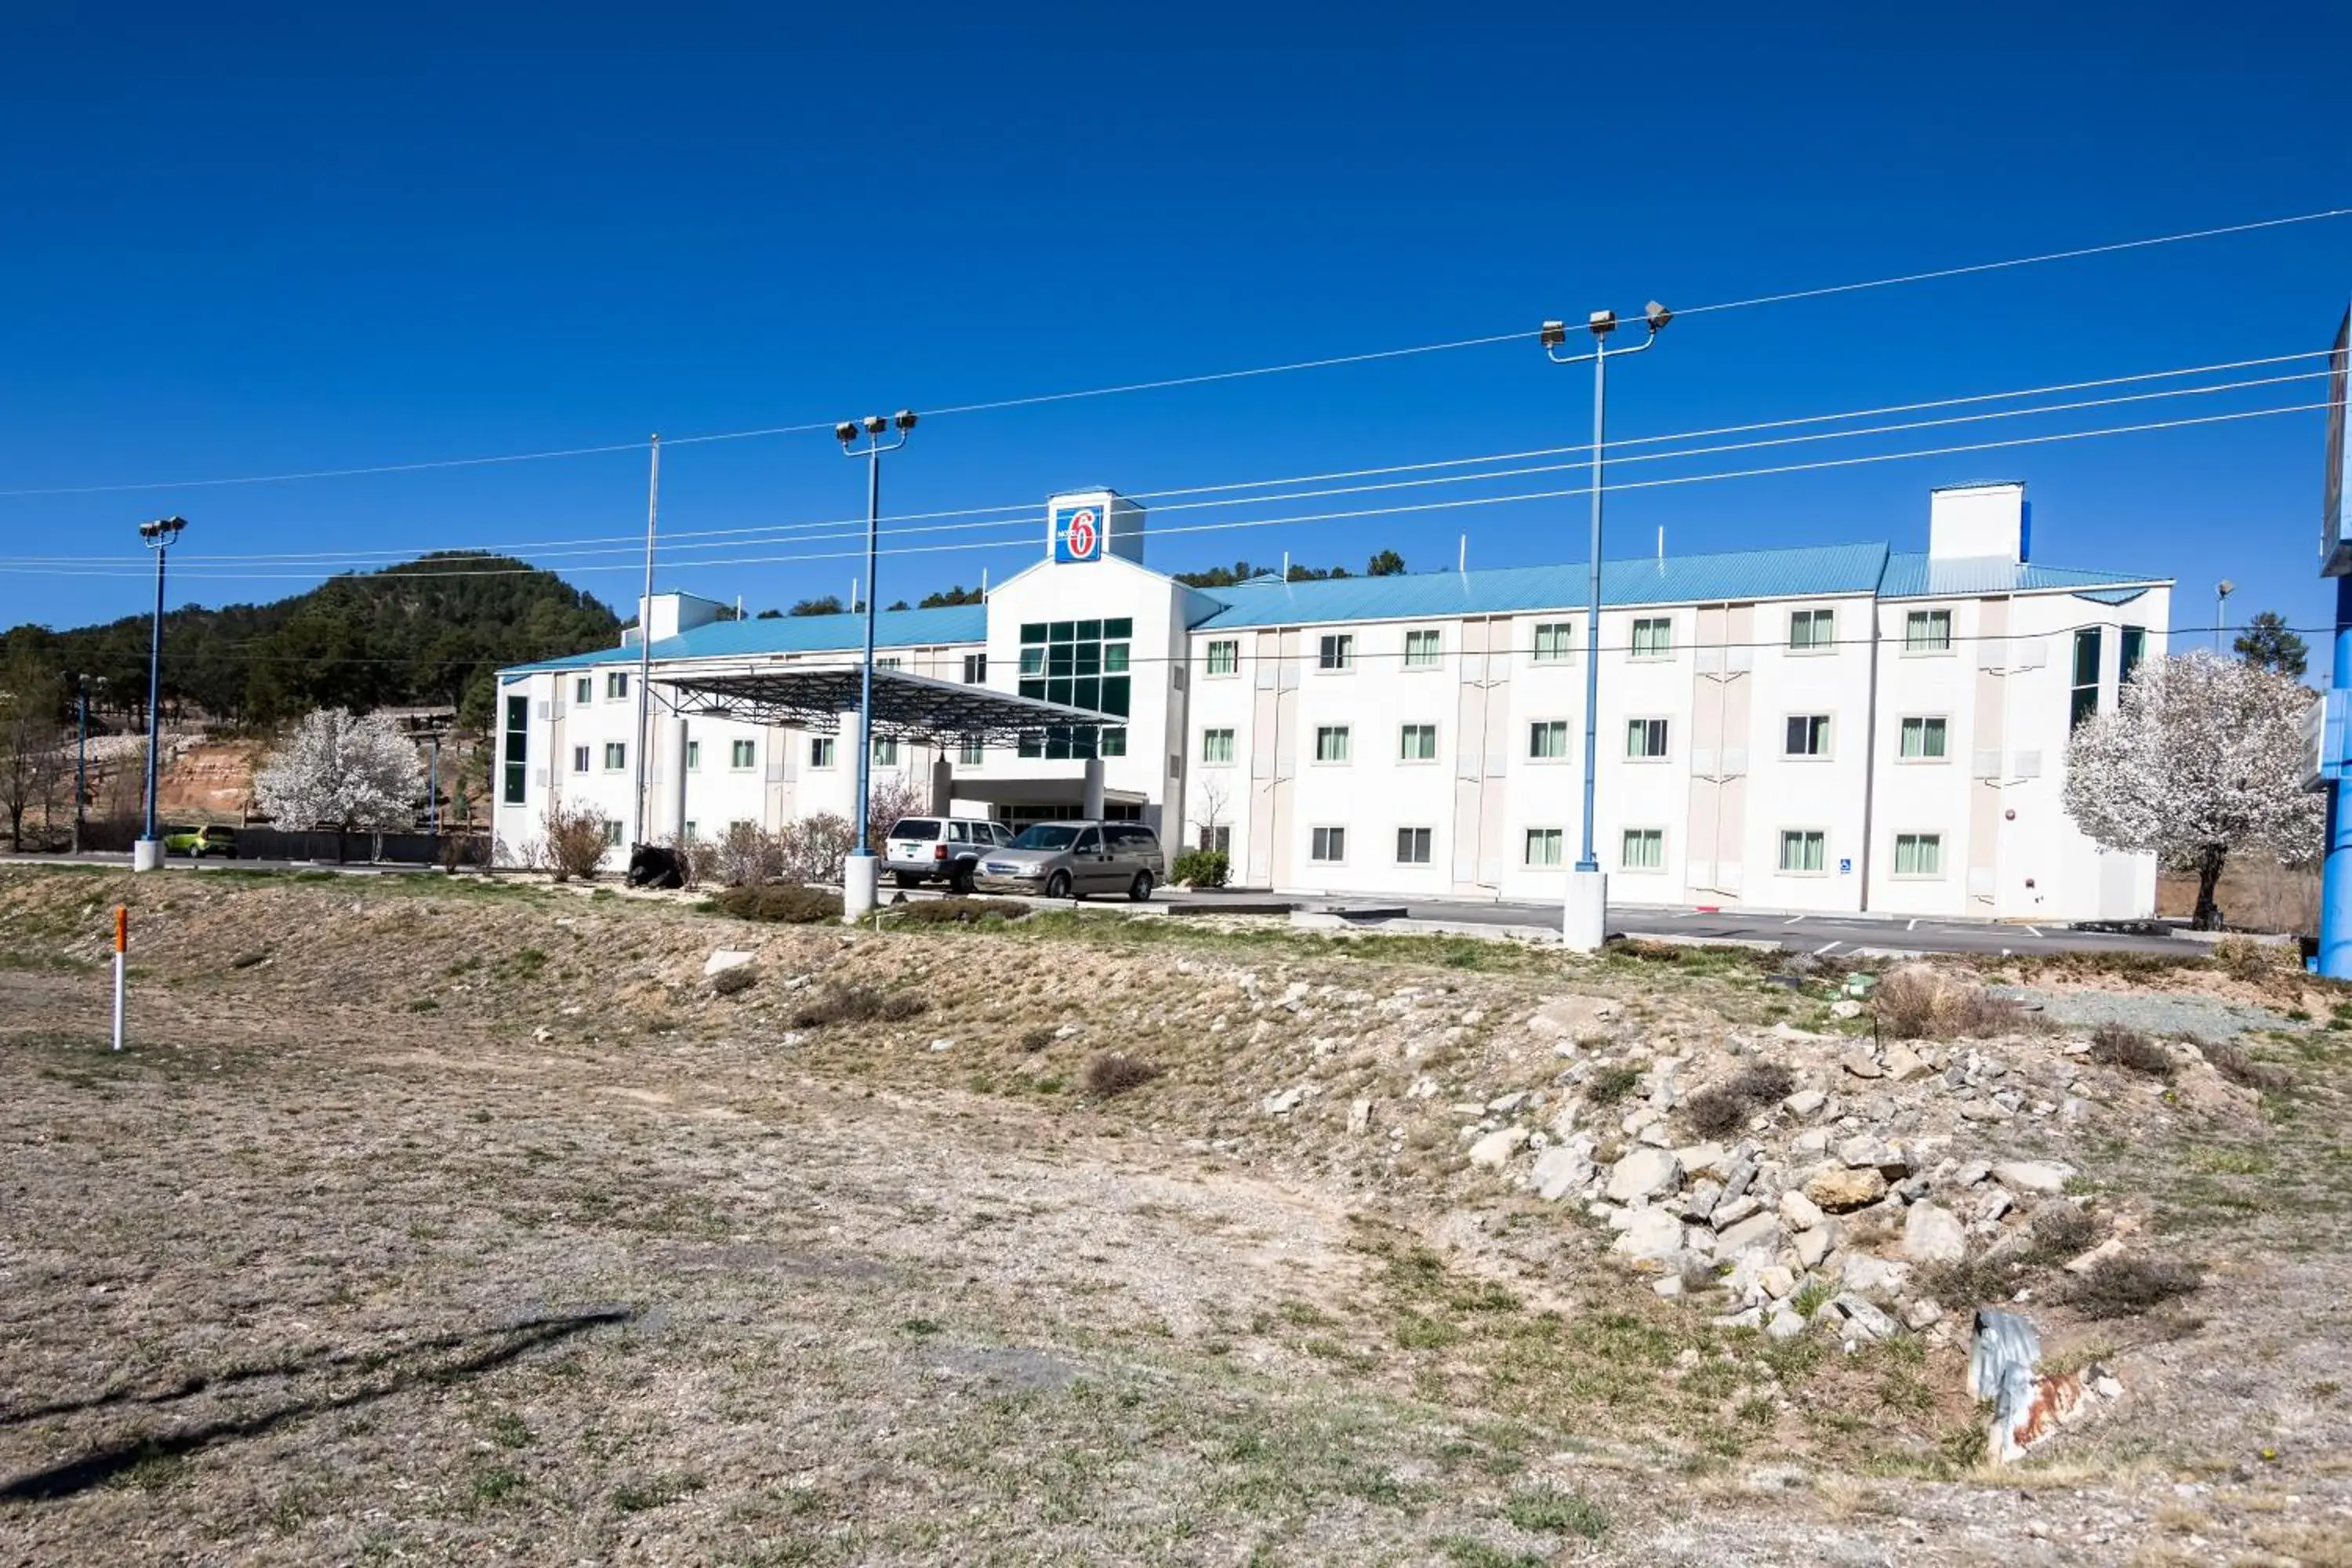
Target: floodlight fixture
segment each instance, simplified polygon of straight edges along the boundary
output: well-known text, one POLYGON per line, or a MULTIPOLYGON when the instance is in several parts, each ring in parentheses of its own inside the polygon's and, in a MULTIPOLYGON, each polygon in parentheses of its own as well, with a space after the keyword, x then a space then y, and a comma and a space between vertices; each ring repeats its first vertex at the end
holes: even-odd
POLYGON ((1547 320, 1542 325, 1539 334, 1540 344, 1548 349, 1562 346, 1566 341, 1565 322, 1555 320, 1547 320))
POLYGON ((1617 320, 1614 310, 1602 310, 1591 312, 1588 322, 1589 331, 1598 339, 1604 338, 1615 330, 1617 320))
POLYGON ((863 422, 864 430, 870 436, 878 436, 886 430, 888 423, 884 416, 877 415, 866 416, 863 422))
POLYGON ((1647 304, 1644 314, 1649 331, 1654 334, 1664 330, 1673 319, 1673 312, 1662 303, 1654 300, 1647 304))
POLYGON ((918 422, 918 416, 912 410, 901 409, 894 417, 893 423, 898 430, 902 434, 912 431, 918 422))
POLYGON ((853 422, 842 422, 835 425, 834 432, 838 441, 845 447, 854 441, 857 433, 857 426, 853 422))

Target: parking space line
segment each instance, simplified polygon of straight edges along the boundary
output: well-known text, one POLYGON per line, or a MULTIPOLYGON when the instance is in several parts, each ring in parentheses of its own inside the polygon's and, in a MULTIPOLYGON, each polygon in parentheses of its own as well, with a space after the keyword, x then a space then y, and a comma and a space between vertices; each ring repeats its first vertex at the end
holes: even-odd
POLYGON ((1908 921, 1906 924, 1906 931, 1916 931, 1919 923, 1918 920, 1915 918, 1908 921))
POLYGON ((2037 939, 2042 938, 2043 934, 2039 929, 2031 925, 2023 928, 2037 939))
POLYGON ((1786 924, 1792 924, 1797 923, 1808 918, 1802 914, 1791 917, 1782 922, 1786 924))
POLYGON ((1814 956, 1822 956, 1843 944, 1842 941, 1831 941, 1814 951, 1814 956))

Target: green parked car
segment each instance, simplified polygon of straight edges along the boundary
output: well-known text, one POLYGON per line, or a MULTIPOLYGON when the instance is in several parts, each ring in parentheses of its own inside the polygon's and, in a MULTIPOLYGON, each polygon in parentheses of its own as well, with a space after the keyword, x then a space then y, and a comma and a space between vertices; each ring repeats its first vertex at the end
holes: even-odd
POLYGON ((168 830, 164 837, 166 854, 186 854, 193 858, 235 858, 236 854, 235 829, 221 826, 207 826, 196 827, 182 827, 168 830))

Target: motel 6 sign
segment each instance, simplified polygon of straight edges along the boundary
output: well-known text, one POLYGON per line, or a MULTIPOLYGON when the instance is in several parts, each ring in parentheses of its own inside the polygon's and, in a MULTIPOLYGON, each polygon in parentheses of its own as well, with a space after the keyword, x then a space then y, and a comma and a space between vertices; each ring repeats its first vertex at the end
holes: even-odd
POLYGON ((1056 509, 1052 522, 1055 563, 1079 563, 1101 560, 1104 547, 1105 521, 1103 508, 1093 504, 1082 504, 1065 509, 1056 509))

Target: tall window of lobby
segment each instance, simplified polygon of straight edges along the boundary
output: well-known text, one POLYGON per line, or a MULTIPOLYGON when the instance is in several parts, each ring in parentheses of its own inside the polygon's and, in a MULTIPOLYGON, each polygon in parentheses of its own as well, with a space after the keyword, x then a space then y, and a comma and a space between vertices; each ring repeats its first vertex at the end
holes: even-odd
MULTIPOLYGON (((1019 695, 1090 710, 1122 718, 1129 714, 1131 617, 1023 624, 1019 695)), ((1061 760, 1126 755, 1126 726, 1052 726, 1042 736, 1024 739, 1018 751, 1021 757, 1061 760)))

